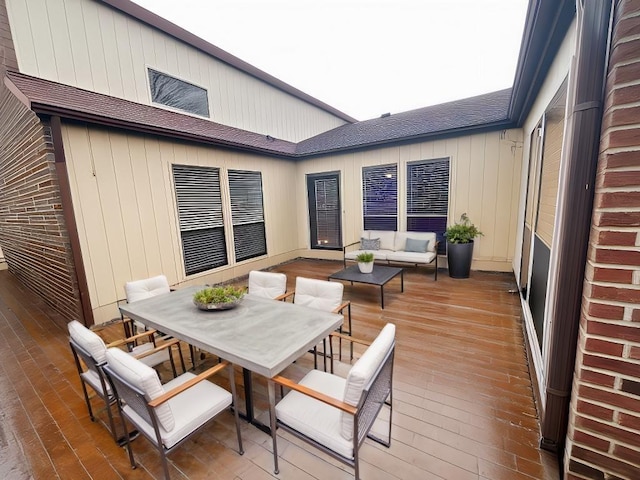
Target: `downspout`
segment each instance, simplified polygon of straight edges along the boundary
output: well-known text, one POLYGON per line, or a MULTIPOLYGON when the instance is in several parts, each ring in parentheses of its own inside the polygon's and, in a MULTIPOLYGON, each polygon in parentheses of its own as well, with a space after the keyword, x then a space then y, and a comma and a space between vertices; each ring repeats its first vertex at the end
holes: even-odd
POLYGON ((591 226, 596 172, 599 150, 607 63, 609 50, 612 0, 577 0, 578 27, 574 74, 569 86, 568 122, 565 143, 566 154, 560 169, 558 204, 550 263, 552 267, 549 274, 551 296, 549 306, 551 329, 547 374, 545 386, 546 400, 541 429, 541 447, 561 454, 566 436, 571 391, 574 373, 586 259, 591 226))
POLYGON ((90 326, 94 324, 94 319, 90 301, 88 285, 80 245, 80 241, 77 228, 73 206, 71 192, 64 148, 60 116, 51 116, 50 121, 55 161, 55 165, 60 191, 63 214, 70 243, 74 265, 73 266, 79 294, 79 301, 83 318, 81 319, 85 326, 90 326))

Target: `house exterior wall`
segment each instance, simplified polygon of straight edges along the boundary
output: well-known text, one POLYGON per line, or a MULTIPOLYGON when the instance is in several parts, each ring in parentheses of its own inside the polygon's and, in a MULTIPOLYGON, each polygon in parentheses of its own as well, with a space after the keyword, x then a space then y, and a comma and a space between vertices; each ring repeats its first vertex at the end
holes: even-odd
POLYGON ((450 170, 449 222, 453 223, 465 212, 485 235, 475 240, 472 269, 500 271, 511 271, 516 234, 522 151, 522 130, 513 129, 403 145, 319 157, 299 162, 296 186, 298 198, 304 199, 297 204, 298 238, 303 240, 308 256, 323 255, 328 258, 342 258, 342 253, 325 252, 309 249, 309 225, 305 175, 333 171, 341 171, 341 197, 343 213, 343 244, 359 241, 363 225, 362 186, 362 167, 394 163, 398 165, 399 230, 406 230, 406 162, 450 157, 450 170))
MULTIPOLYGON (((520 279, 525 215, 525 205, 533 210, 535 206, 527 205, 527 186, 529 182, 529 171, 530 163, 536 159, 530 159, 532 138, 546 111, 568 76, 576 44, 577 22, 574 20, 556 54, 548 73, 528 115, 523 124, 524 148, 523 168, 521 172, 520 185, 519 214, 517 222, 516 248, 514 254, 512 267, 517 279, 520 279)), ((542 349, 539 347, 529 302, 521 296, 525 328, 527 333, 526 338, 531 358, 532 374, 535 378, 534 384, 536 398, 538 399, 540 408, 544 409, 545 399, 544 387, 546 379, 546 364, 548 337, 544 338, 542 349)), ((535 205, 537 203, 539 191, 533 195, 535 205)), ((537 188, 538 177, 532 187, 537 188)), ((540 170, 537 165, 535 171, 540 174, 540 170)), ((527 261, 532 262, 533 258, 529 256, 527 261)), ((529 273, 531 273, 530 265, 528 265, 529 273)), ((535 155, 537 150, 533 149, 535 155)))
POLYGON ((0 244, 10 270, 22 283, 38 294, 65 318, 81 318, 78 290, 70 244, 65 224, 51 137, 51 129, 14 97, 5 87, 0 92, 0 109, 6 117, 0 124, 0 170, 2 174, 0 181, 0 244))
POLYGON ((621 478, 628 479, 637 478, 640 471, 640 116, 637 100, 640 96, 640 40, 636 34, 640 29, 640 6, 639 2, 617 1, 615 5, 615 16, 607 83, 590 244, 586 267, 581 316, 564 467, 566 479, 621 478))
MULTIPOLYGON (((71 124, 63 124, 64 145, 72 199, 92 309, 97 324, 118 316, 117 301, 125 297, 124 282, 165 273, 171 285, 198 283, 217 283, 246 274, 253 269, 263 268, 300 256, 295 206, 298 202, 295 190, 287 187, 297 182, 294 164, 290 161, 257 156, 117 131, 71 124), (229 168, 262 172, 265 223, 268 255, 235 264, 229 255, 230 264, 208 273, 185 276, 171 167, 175 164, 221 167, 221 182, 225 198, 226 171, 229 168)), ((232 252, 230 214, 228 210, 224 212, 228 246, 227 252, 232 252)))
POLYGON ((297 142, 345 123, 345 121, 247 74, 163 32, 158 30, 96 0, 6 0, 19 68, 22 73, 145 104, 151 104, 147 74, 149 67, 206 89, 208 93, 210 117, 215 122, 290 141, 297 142))

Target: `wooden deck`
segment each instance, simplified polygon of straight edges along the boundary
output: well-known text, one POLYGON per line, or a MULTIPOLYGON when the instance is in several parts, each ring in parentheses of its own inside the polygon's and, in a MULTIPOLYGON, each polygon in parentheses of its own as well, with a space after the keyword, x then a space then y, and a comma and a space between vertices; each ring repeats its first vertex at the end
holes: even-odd
MULTIPOLYGON (((512 275, 474 272, 469 280, 452 280, 443 272, 434 283, 432 269, 408 268, 404 277, 404 293, 400 293, 400 278, 394 279, 385 288, 385 310, 380 309, 378 287, 345 284, 345 299, 351 299, 354 335, 371 340, 388 321, 397 324, 397 346, 394 376, 394 411, 391 449, 367 441, 361 451, 363 480, 389 479, 522 480, 559 478, 556 457, 538 449, 539 427, 524 348, 518 296, 508 291, 516 287, 512 275)), ((67 338, 65 321, 48 310, 43 302, 21 286, 7 271, 0 271, 0 476, 7 479, 162 478, 159 456, 142 436, 133 443, 139 467, 132 471, 124 449, 117 446, 101 423, 89 421, 67 338)), ((229 412, 171 455, 172 479, 351 479, 353 470, 285 434, 279 437, 280 475, 273 475, 270 436, 243 422, 244 456, 235 453, 233 422, 229 412)), ((274 269, 286 273, 292 290, 296 275, 324 279, 342 266, 339 262, 301 260, 274 269)), ((284 372, 296 379, 312 364, 306 357, 284 372)), ((257 408, 266 411, 264 381, 256 380, 257 408)), ((99 332, 107 339, 121 332, 112 326, 99 332)), ((200 368, 216 360, 208 357, 200 368)))

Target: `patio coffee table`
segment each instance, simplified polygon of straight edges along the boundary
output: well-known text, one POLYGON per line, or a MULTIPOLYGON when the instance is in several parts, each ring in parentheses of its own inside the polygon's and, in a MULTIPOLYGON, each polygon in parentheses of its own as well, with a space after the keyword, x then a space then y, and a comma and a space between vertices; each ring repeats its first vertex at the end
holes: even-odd
POLYGON ((404 291, 403 268, 375 265, 371 273, 361 273, 357 265, 354 265, 329 275, 328 279, 349 281, 352 283, 361 283, 380 286, 381 300, 381 308, 384 309, 384 285, 399 274, 401 279, 401 292, 404 291))

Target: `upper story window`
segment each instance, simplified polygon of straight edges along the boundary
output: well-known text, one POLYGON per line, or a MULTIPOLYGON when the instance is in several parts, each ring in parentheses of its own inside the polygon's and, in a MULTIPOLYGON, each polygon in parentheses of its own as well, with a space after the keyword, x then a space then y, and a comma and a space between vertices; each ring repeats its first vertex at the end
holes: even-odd
POLYGON ((148 73, 152 103, 160 104, 205 117, 209 117, 209 109, 207 93, 205 89, 163 73, 157 71, 149 68, 148 73))

